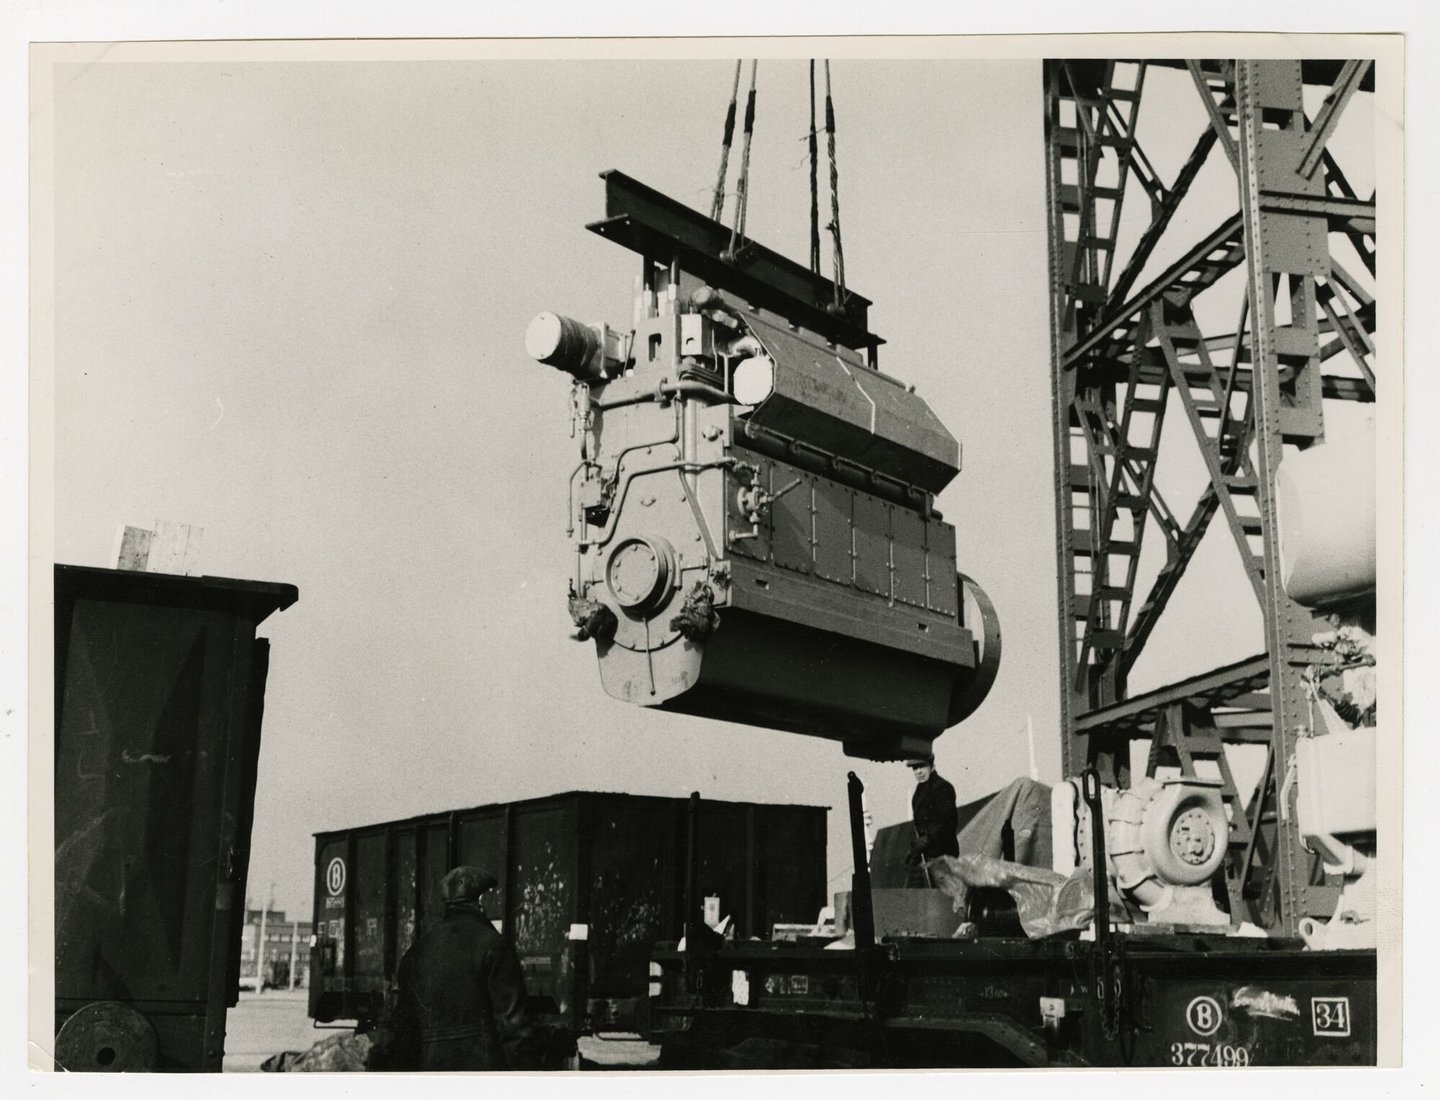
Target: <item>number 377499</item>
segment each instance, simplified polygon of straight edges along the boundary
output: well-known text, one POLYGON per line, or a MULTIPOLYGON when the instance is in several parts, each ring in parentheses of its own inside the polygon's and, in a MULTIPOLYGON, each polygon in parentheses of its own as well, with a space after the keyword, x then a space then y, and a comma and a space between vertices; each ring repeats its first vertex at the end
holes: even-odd
POLYGON ((1175 1066, 1224 1068, 1233 1067, 1242 1067, 1250 1065, 1250 1053, 1247 1047, 1238 1044, 1187 1041, 1170 1043, 1170 1063, 1175 1066))

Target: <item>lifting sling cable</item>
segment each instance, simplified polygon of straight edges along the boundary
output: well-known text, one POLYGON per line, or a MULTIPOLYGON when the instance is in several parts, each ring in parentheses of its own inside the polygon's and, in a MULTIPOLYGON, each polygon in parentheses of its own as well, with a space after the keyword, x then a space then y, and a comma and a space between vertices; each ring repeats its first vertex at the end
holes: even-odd
POLYGON ((725 183, 728 166, 728 158, 732 144, 737 105, 738 91, 742 62, 737 59, 731 96, 724 127, 720 163, 712 201, 711 216, 712 221, 720 221, 722 217, 725 193, 725 183))
POLYGON ((821 262, 820 245, 818 193, 817 175, 818 171, 818 152, 815 99, 815 62, 812 58, 809 63, 809 89, 810 125, 808 137, 810 200, 810 266, 812 273, 819 275, 821 262))
POLYGON ((828 58, 825 62, 825 120, 828 143, 832 208, 832 220, 830 225, 833 241, 835 308, 837 312, 843 312, 845 307, 844 270, 843 250, 841 240, 840 217, 838 197, 838 168, 836 158, 835 123, 831 89, 830 68, 828 58))
POLYGON ((748 173, 756 103, 756 73, 758 61, 752 60, 749 92, 745 114, 740 171, 737 183, 735 220, 733 225, 729 253, 734 256, 744 238, 748 191, 748 173))

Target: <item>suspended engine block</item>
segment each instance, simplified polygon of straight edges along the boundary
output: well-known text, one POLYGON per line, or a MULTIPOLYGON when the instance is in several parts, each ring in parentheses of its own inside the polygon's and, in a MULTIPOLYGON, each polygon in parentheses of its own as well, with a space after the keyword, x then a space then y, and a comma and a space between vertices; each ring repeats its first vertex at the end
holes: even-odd
POLYGON ((866 300, 851 294, 837 311, 831 283, 747 241, 740 259, 727 256, 728 229, 616 173, 606 174, 610 217, 590 228, 634 248, 644 257, 631 330, 625 334, 546 313, 533 321, 525 339, 531 356, 570 374, 582 458, 571 481, 571 532, 577 552, 570 607, 580 637, 595 641, 603 687, 612 697, 643 705, 840 740, 850 754, 887 760, 928 752, 935 737, 976 709, 994 680, 1000 649, 997 618, 982 590, 956 572, 954 528, 933 509, 934 496, 959 472, 959 446, 920 396, 874 367, 877 340, 865 330, 866 300))

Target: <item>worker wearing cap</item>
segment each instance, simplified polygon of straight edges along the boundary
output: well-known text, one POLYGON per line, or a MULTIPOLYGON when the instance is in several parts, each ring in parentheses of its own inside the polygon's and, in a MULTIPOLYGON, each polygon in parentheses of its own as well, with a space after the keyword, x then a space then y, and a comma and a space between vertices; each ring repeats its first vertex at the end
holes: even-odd
POLYGON ((523 973, 511 941, 494 929, 481 904, 481 896, 497 884, 493 875, 473 866, 460 866, 447 873, 440 882, 445 908, 443 919, 424 931, 403 957, 398 967, 395 1018, 396 1068, 429 1071, 462 1070, 480 1071, 520 1068, 522 1048, 531 1035, 523 973))
POLYGON ((959 854, 958 840, 959 824, 955 790, 952 785, 935 771, 933 755, 913 758, 907 761, 917 783, 912 798, 912 817, 914 832, 907 861, 907 887, 924 887, 932 885, 926 867, 927 862, 941 856, 955 856, 959 854))

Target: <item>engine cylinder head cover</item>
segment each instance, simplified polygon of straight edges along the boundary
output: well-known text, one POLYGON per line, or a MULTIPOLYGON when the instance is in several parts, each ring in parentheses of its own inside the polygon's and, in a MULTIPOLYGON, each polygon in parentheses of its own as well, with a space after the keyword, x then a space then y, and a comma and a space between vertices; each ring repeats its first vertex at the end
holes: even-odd
POLYGON ((664 538, 633 536, 622 540, 611 550, 605 569, 605 578, 608 589, 622 610, 632 618, 646 618, 668 603, 676 588, 677 574, 673 547, 664 538))

